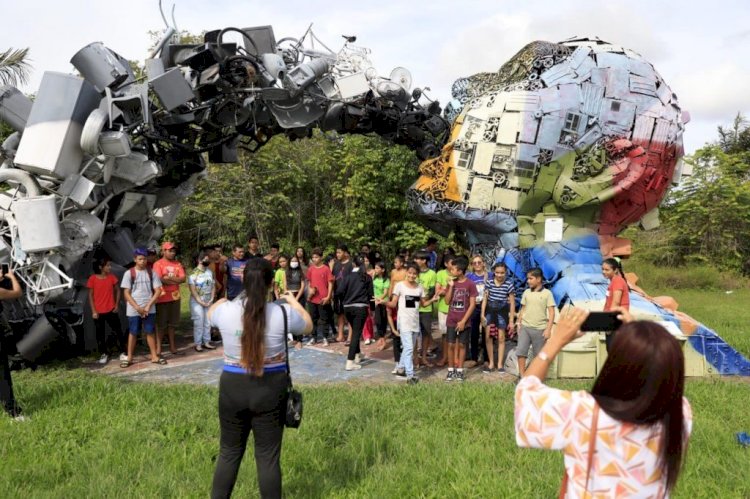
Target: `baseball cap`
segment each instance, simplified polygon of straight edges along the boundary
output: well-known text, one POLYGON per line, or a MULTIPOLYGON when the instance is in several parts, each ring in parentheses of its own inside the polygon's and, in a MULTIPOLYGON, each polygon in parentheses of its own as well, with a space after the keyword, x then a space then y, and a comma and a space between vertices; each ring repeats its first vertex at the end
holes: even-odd
POLYGON ((133 253, 134 256, 147 256, 147 249, 142 247, 139 247, 135 249, 133 253))

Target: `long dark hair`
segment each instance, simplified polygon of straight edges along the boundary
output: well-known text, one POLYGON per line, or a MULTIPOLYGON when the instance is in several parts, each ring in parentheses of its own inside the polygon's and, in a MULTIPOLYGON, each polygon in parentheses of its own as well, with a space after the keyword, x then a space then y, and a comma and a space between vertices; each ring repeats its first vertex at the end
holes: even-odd
POLYGON ((364 262, 364 254, 357 254, 353 259, 353 268, 359 268, 359 277, 363 283, 368 280, 369 276, 367 273, 364 262))
POLYGON ((243 325, 243 330, 241 338, 241 352, 240 365, 250 371, 257 376, 262 376, 264 367, 265 347, 265 329, 266 323, 265 308, 268 297, 269 289, 273 281, 274 273, 271 263, 267 260, 260 258, 255 258, 248 261, 244 269, 243 286, 246 297, 242 319, 243 325))
POLYGON ((641 425, 655 425, 660 423, 662 427, 658 465, 666 479, 667 492, 671 490, 677 481, 686 449, 683 407, 684 377, 684 356, 678 341, 660 325, 649 321, 637 321, 625 324, 617 331, 605 363, 593 386, 591 393, 604 411, 614 419, 641 425))

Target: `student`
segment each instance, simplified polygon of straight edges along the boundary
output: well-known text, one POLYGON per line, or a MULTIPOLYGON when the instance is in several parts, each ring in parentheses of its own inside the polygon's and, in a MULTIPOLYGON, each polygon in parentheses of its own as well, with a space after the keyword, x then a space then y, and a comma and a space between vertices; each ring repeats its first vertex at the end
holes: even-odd
POLYGON ((364 325, 368 315, 370 302, 373 298, 373 285, 372 280, 365 270, 364 259, 360 254, 354 258, 351 272, 344 278, 339 287, 343 310, 347 321, 350 325, 351 336, 345 369, 348 371, 361 369, 364 356, 359 348, 364 325))
POLYGON ((322 346, 328 346, 328 336, 331 332, 333 328, 332 310, 330 303, 332 298, 334 277, 329 266, 324 264, 322 258, 323 251, 319 248, 315 248, 312 252, 312 258, 310 267, 308 269, 306 277, 308 284, 308 298, 310 314, 312 318, 312 322, 316 329, 313 331, 312 336, 307 346, 315 345, 316 341, 316 336, 322 338, 322 346))
POLYGON ((436 301, 431 299, 435 296, 436 280, 436 273, 428 265, 430 255, 424 251, 419 251, 414 254, 414 261, 419 270, 418 280, 424 291, 426 297, 430 302, 429 306, 420 307, 419 312, 421 347, 417 353, 419 365, 427 367, 434 367, 427 359, 427 356, 432 343, 432 333, 433 303, 436 301))
POLYGON ((163 242, 162 247, 162 258, 154 263, 153 270, 157 275, 162 283, 162 295, 157 299, 156 308, 156 339, 157 355, 161 355, 162 339, 166 333, 168 339, 170 352, 173 355, 181 355, 185 353, 177 350, 175 340, 175 331, 179 323, 180 318, 181 300, 180 285, 186 281, 186 273, 181 263, 176 259, 177 247, 173 242, 163 242))
POLYGON ((309 262, 305 248, 300 246, 295 249, 295 256, 297 257, 300 264, 300 267, 303 272, 303 276, 305 274, 309 265, 309 262))
MULTIPOLYGON (((611 311, 617 306, 629 311, 630 300, 629 299, 629 287, 625 279, 619 259, 611 258, 607 258, 602 263, 602 274, 609 282, 603 311, 611 311)), ((610 346, 614 338, 615 331, 608 331, 604 333, 607 352, 609 352, 610 346)))
POLYGON ((449 364, 448 372, 445 382, 455 381, 461 382, 465 379, 463 367, 470 334, 470 327, 469 322, 476 306, 477 289, 473 281, 467 278, 465 274, 468 267, 468 261, 466 257, 460 256, 453 260, 451 268, 451 275, 455 278, 448 283, 448 289, 445 299, 450 304, 446 322, 447 326, 447 345, 449 364))
POLYGON ((493 273, 493 278, 485 283, 485 295, 481 307, 481 317, 482 323, 485 327, 485 344, 488 354, 488 364, 482 372, 490 373, 495 370, 493 339, 491 335, 491 327, 495 326, 497 333, 498 351, 497 370, 502 373, 505 348, 505 333, 506 327, 512 330, 514 326, 515 306, 515 290, 511 279, 507 278, 507 266, 500 261, 492 267, 493 273))
POLYGON ((227 259, 225 264, 226 274, 226 299, 233 300, 241 293, 243 288, 242 283, 244 269, 248 261, 245 257, 245 252, 244 247, 240 244, 234 244, 232 252, 232 257, 227 259))
POLYGON ((419 269, 415 264, 409 264, 406 270, 406 279, 395 286, 390 300, 387 305, 390 308, 398 310, 397 333, 400 337, 403 350, 398 364, 394 370, 394 374, 407 376, 407 384, 415 384, 420 380, 414 375, 413 354, 413 348, 420 330, 419 306, 424 307, 430 306, 437 298, 426 298, 424 289, 418 281, 419 269))
POLYGON ((283 275, 283 288, 288 291, 291 291, 295 296, 295 298, 304 308, 306 304, 305 293, 305 274, 299 257, 296 254, 290 258, 288 266, 283 275))
POLYGON ((376 348, 380 351, 384 350, 386 346, 386 342, 385 338, 387 323, 387 312, 386 303, 389 298, 387 293, 390 286, 390 281, 386 276, 385 264, 381 261, 377 261, 374 266, 374 276, 373 280, 375 308, 374 315, 374 320, 376 331, 376 348))
POLYGON ((211 261, 207 252, 201 252, 196 259, 196 267, 188 277, 188 284, 190 292, 189 306, 193 323, 194 349, 201 353, 204 349, 213 350, 217 348, 210 343, 211 337, 210 325, 208 318, 208 310, 215 298, 215 279, 210 267, 211 261))
POLYGON ((272 267, 276 268, 274 278, 274 296, 277 301, 285 292, 286 290, 285 278, 288 267, 288 258, 284 255, 279 255, 277 259, 277 266, 272 263, 272 267))
POLYGON ((142 331, 146 337, 152 363, 164 365, 168 361, 158 355, 155 334, 156 302, 162 291, 162 284, 157 273, 147 268, 147 249, 138 247, 134 252, 135 266, 126 271, 122 279, 121 285, 126 303, 126 315, 128 319, 128 331, 127 358, 121 362, 120 367, 126 368, 133 364, 133 356, 137 337, 142 331))
POLYGON ((258 238, 254 234, 248 237, 247 247, 248 247, 246 254, 243 247, 244 257, 248 260, 256 258, 264 258, 260 251, 258 238))
MULTIPOLYGON (((340 286, 344 279, 352 270, 353 266, 348 248, 346 244, 341 244, 336 247, 335 256, 331 269, 335 279, 334 286, 333 310, 337 317, 337 334, 336 341, 342 342, 345 341, 345 345, 349 346, 351 340, 344 337, 344 327, 346 320, 342 305, 342 295, 340 286)), ((351 336, 351 325, 349 325, 349 336, 351 336)))
POLYGON ((117 278, 111 272, 111 262, 105 258, 100 258, 95 260, 93 267, 94 273, 89 277, 86 285, 89 290, 89 303, 95 324, 98 349, 101 356, 98 362, 105 365, 109 359, 107 352, 106 331, 107 324, 115 335, 118 348, 125 355, 127 347, 123 337, 120 318, 116 308, 120 300, 120 289, 117 278))
POLYGON ((488 278, 486 267, 482 256, 476 253, 471 259, 471 265, 472 271, 467 274, 467 278, 473 281, 476 285, 478 294, 476 301, 477 305, 471 318, 470 325, 471 329, 469 355, 471 362, 475 365, 479 362, 483 349, 481 344, 483 339, 482 330, 482 319, 480 307, 483 300, 485 282, 488 278))
POLYGON ((535 355, 538 355, 544 345, 546 340, 550 337, 555 315, 555 302, 551 291, 543 287, 542 271, 538 268, 532 268, 527 273, 527 282, 528 288, 523 292, 521 300, 521 308, 516 322, 519 326, 517 350, 519 376, 524 377, 529 348, 533 347, 535 355))
POLYGON ((218 298, 225 296, 226 276, 226 262, 227 258, 223 255, 223 245, 218 244, 205 247, 208 252, 209 256, 211 262, 209 268, 212 272, 214 276, 215 286, 215 296, 218 298))
POLYGON ((428 267, 433 270, 437 270, 437 259, 438 261, 437 248, 438 240, 434 237, 428 237, 425 248, 421 251, 427 252, 428 256, 428 267))
POLYGON ((441 335, 441 360, 436 363, 436 367, 445 367, 448 363, 447 338, 447 315, 449 311, 449 305, 445 298, 448 288, 448 284, 453 278, 450 272, 451 267, 454 257, 449 254, 443 258, 441 264, 445 266, 436 273, 436 293, 440 298, 437 304, 438 312, 438 329, 441 335))
POLYGON ((280 247, 278 243, 273 243, 271 246, 270 252, 264 256, 265 259, 271 262, 273 268, 276 269, 278 268, 278 261, 280 257, 280 247))

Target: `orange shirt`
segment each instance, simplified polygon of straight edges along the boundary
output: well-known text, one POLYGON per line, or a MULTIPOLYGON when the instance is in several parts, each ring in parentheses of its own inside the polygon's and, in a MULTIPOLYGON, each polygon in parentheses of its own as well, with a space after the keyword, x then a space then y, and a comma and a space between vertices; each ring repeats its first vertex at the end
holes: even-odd
POLYGON ((154 263, 153 270, 159 277, 163 283, 161 296, 157 299, 157 303, 166 303, 178 300, 180 299, 180 292, 178 284, 167 284, 163 282, 163 277, 185 277, 186 275, 183 266, 176 260, 169 261, 165 258, 161 258, 154 263))
POLYGON ((620 306, 629 311, 630 300, 629 302, 629 288, 624 278, 616 274, 612 279, 608 287, 604 309, 604 311, 609 311, 612 306, 613 295, 615 291, 622 291, 622 295, 620 301, 620 306))

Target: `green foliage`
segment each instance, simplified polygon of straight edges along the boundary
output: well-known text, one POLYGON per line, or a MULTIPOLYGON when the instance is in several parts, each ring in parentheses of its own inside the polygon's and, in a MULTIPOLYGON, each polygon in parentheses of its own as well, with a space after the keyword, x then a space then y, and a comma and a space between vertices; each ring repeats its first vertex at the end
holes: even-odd
MULTIPOLYGON (((562 473, 561 453, 517 448, 513 428, 513 384, 470 381, 460 387, 428 382, 415 386, 302 386, 305 399, 305 421, 299 430, 285 431, 282 450, 283 487, 286 497, 555 497, 562 473)), ((208 497, 219 444, 216 388, 135 383, 75 370, 44 369, 14 373, 15 389, 30 421, 18 424, 0 416, 0 477, 0 497, 208 497)), ((750 428, 750 416, 742 402, 750 398, 750 385, 729 380, 690 380, 685 392, 692 405, 695 423, 684 470, 672 497, 709 498, 749 497, 750 487, 746 474, 747 451, 734 442, 734 432, 750 428)), ((251 443, 242 463, 234 493, 235 497, 258 497, 257 478, 251 443)), ((588 389, 590 382, 556 381, 553 386, 569 389, 588 389)))
POLYGON ((404 147, 393 146, 376 137, 358 135, 350 136, 329 135, 317 132, 310 138, 290 142, 284 135, 275 137, 255 154, 241 152, 239 164, 209 165, 207 178, 199 183, 195 193, 184 204, 182 213, 168 234, 184 248, 195 248, 201 243, 217 241, 227 245, 246 241, 249 234, 256 234, 265 249, 273 242, 280 242, 283 251, 290 252, 299 244, 332 248, 341 241, 355 247, 367 242, 390 255, 399 247, 421 248, 433 233, 418 224, 406 201, 405 192, 416 177, 418 163, 413 153, 404 147))
POLYGON ((19 49, 10 48, 0 53, 0 85, 15 85, 27 83, 31 67, 28 62, 27 57, 29 52, 29 48, 19 49))

